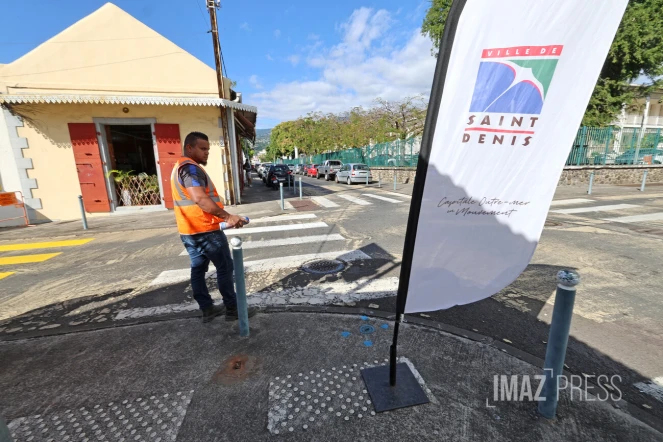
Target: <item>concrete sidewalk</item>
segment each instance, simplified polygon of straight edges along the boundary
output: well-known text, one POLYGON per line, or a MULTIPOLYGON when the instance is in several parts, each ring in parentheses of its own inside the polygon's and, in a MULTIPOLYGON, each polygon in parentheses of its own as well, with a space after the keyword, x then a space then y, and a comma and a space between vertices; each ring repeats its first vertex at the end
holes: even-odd
POLYGON ((476 440, 507 441, 589 441, 662 441, 663 435, 627 413, 628 404, 572 399, 562 392, 556 421, 537 417, 535 402, 494 401, 493 375, 539 375, 541 369, 516 357, 511 348, 469 332, 457 331, 468 338, 450 334, 436 328, 406 322, 400 336, 400 354, 417 369, 431 402, 427 405, 376 414, 361 377, 361 368, 385 363, 392 334, 392 323, 376 316, 283 312, 258 314, 251 322, 251 338, 239 338, 236 325, 217 320, 205 326, 195 319, 182 319, 125 327, 118 327, 46 338, 0 343, 0 360, 4 361, 0 379, 0 414, 6 418, 17 441, 76 440, 225 441, 300 440, 331 441, 476 440), (371 333, 362 334, 359 327, 370 324, 371 333))

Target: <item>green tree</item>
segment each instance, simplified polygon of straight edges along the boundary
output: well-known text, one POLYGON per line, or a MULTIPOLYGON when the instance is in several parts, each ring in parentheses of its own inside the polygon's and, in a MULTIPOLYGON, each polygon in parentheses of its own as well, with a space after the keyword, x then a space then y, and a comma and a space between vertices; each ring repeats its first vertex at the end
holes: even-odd
MULTIPOLYGON (((588 105, 582 124, 590 126, 606 126, 616 119, 620 112, 623 104, 633 103, 634 99, 644 96, 652 90, 662 85, 663 67, 663 6, 663 0, 630 0, 611 47, 588 105), (635 86, 630 84, 642 74, 646 79, 646 84, 635 86)), ((444 31, 444 26, 452 0, 433 0, 422 25, 422 34, 429 36, 433 43, 433 55, 437 57, 437 50, 444 31)))

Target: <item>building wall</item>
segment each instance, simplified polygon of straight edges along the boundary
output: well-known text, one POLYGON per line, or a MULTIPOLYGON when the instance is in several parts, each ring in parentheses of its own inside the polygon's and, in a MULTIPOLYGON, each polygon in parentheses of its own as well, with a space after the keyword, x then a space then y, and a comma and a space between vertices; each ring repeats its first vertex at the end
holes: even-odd
POLYGON ((190 131, 200 131, 209 135, 211 148, 208 164, 206 169, 220 193, 224 196, 226 187, 224 182, 221 144, 222 130, 218 127, 219 109, 212 107, 193 107, 122 105, 53 104, 47 105, 16 106, 17 111, 26 115, 24 127, 18 128, 18 135, 27 139, 28 147, 22 151, 25 157, 31 159, 33 168, 27 171, 29 178, 36 180, 37 187, 32 190, 32 197, 41 200, 42 209, 36 211, 37 221, 76 219, 80 216, 77 196, 81 193, 68 127, 68 123, 92 123, 94 118, 155 118, 157 123, 179 124, 181 141, 190 131), (128 113, 122 112, 124 107, 129 109, 128 113))

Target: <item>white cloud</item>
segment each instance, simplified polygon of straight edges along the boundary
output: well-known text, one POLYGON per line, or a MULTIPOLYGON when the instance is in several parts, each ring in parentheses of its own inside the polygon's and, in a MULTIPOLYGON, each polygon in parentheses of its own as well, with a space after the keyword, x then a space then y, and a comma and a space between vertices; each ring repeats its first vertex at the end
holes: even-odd
POLYGON ((258 78, 258 76, 254 74, 255 75, 251 75, 249 79, 249 83, 255 88, 258 89, 262 89, 263 87, 261 83, 258 78))
MULTIPOLYGON (((312 111, 329 112, 342 112, 357 106, 371 107, 378 96, 392 101, 420 94, 429 96, 436 60, 430 55, 432 46, 429 39, 421 35, 420 29, 411 29, 398 44, 392 42, 397 33, 392 29, 394 23, 388 11, 361 8, 354 11, 347 21, 338 27, 343 38, 334 46, 316 45, 309 47, 305 59, 307 66, 319 72, 317 79, 309 81, 302 80, 276 84, 273 88, 249 95, 247 102, 258 107, 259 117, 279 121, 291 120, 312 111)), ((287 58, 294 66, 300 62, 299 56, 293 55, 287 58)))
POLYGON ((310 34, 309 34, 307 38, 310 40, 319 40, 320 38, 320 36, 316 34, 312 33, 310 34))
POLYGON ((279 38, 281 34, 281 31, 278 29, 277 28, 274 32, 274 36, 277 38, 279 38))
POLYGON ((266 57, 268 61, 274 61, 274 59, 271 55, 267 54, 266 57))
POLYGON ((241 29, 245 31, 250 32, 252 30, 248 24, 247 22, 242 22, 244 23, 240 24, 240 29, 241 29))

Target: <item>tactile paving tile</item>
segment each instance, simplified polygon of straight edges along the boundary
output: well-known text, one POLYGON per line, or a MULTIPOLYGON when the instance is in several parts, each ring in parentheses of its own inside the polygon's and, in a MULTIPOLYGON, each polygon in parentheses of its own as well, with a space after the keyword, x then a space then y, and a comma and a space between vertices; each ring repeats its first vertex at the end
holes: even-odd
POLYGON ((18 442, 62 442, 79 441, 83 442, 96 441, 122 442, 145 441, 158 442, 175 441, 193 395, 193 391, 181 392, 129 399, 54 413, 47 415, 37 415, 15 419, 9 425, 13 438, 18 442))
POLYGON ((280 434, 311 429, 328 424, 335 420, 346 421, 366 418, 375 415, 371 401, 361 376, 360 369, 378 365, 378 360, 371 364, 366 362, 362 365, 354 364, 313 371, 299 373, 274 378, 269 387, 268 430, 273 434, 280 434))

